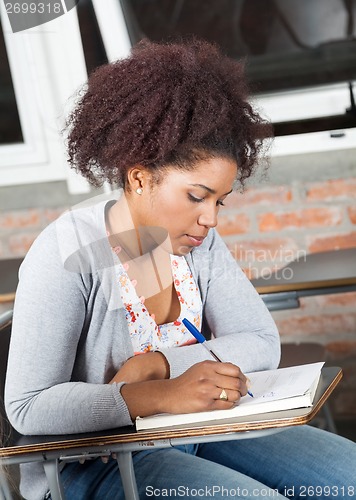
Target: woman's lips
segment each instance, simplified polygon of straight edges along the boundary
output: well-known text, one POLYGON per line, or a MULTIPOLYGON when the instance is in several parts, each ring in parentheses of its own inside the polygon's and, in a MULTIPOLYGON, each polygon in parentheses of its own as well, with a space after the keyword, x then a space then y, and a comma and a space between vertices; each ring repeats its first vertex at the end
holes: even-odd
POLYGON ((205 238, 205 236, 196 236, 188 235, 187 233, 186 237, 190 240, 192 246, 200 246, 203 242, 205 238))

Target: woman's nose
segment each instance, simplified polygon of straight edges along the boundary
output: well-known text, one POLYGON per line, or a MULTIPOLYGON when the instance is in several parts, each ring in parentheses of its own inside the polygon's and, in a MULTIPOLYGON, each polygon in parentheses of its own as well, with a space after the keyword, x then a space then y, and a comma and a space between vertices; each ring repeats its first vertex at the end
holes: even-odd
POLYGON ((217 218, 219 209, 220 208, 215 205, 212 207, 204 207, 204 209, 200 215, 198 219, 198 224, 207 227, 212 228, 217 226, 217 218))

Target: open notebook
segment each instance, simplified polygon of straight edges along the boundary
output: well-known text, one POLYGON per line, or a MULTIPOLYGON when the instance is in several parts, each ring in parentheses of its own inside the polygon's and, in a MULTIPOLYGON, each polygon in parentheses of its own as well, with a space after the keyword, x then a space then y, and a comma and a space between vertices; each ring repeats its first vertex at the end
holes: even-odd
POLYGON ((310 364, 257 372, 246 374, 251 382, 250 389, 254 397, 247 395, 241 398, 239 402, 231 409, 183 414, 160 414, 136 419, 136 430, 144 430, 171 427, 184 424, 210 423, 224 419, 271 412, 312 406, 314 397, 324 363, 319 362, 310 364))

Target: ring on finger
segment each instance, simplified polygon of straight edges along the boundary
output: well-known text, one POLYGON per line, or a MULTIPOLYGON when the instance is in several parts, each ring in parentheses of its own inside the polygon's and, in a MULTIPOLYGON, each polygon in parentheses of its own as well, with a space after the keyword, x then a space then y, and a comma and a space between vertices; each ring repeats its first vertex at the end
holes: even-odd
POLYGON ((228 401, 228 396, 225 390, 226 389, 222 389, 221 393, 220 394, 219 399, 224 401, 228 401))

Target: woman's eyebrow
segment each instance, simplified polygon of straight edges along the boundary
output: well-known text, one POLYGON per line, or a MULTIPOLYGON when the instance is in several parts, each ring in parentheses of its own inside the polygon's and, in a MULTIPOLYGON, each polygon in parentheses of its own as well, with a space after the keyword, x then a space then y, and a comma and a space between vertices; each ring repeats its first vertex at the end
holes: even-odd
MULTIPOLYGON (((189 184, 195 187, 199 187, 204 189, 208 191, 208 192, 212 194, 216 194, 216 191, 211 188, 208 187, 202 184, 189 184)), ((226 196, 232 192, 233 191, 232 189, 228 192, 223 194, 222 196, 226 196)))

